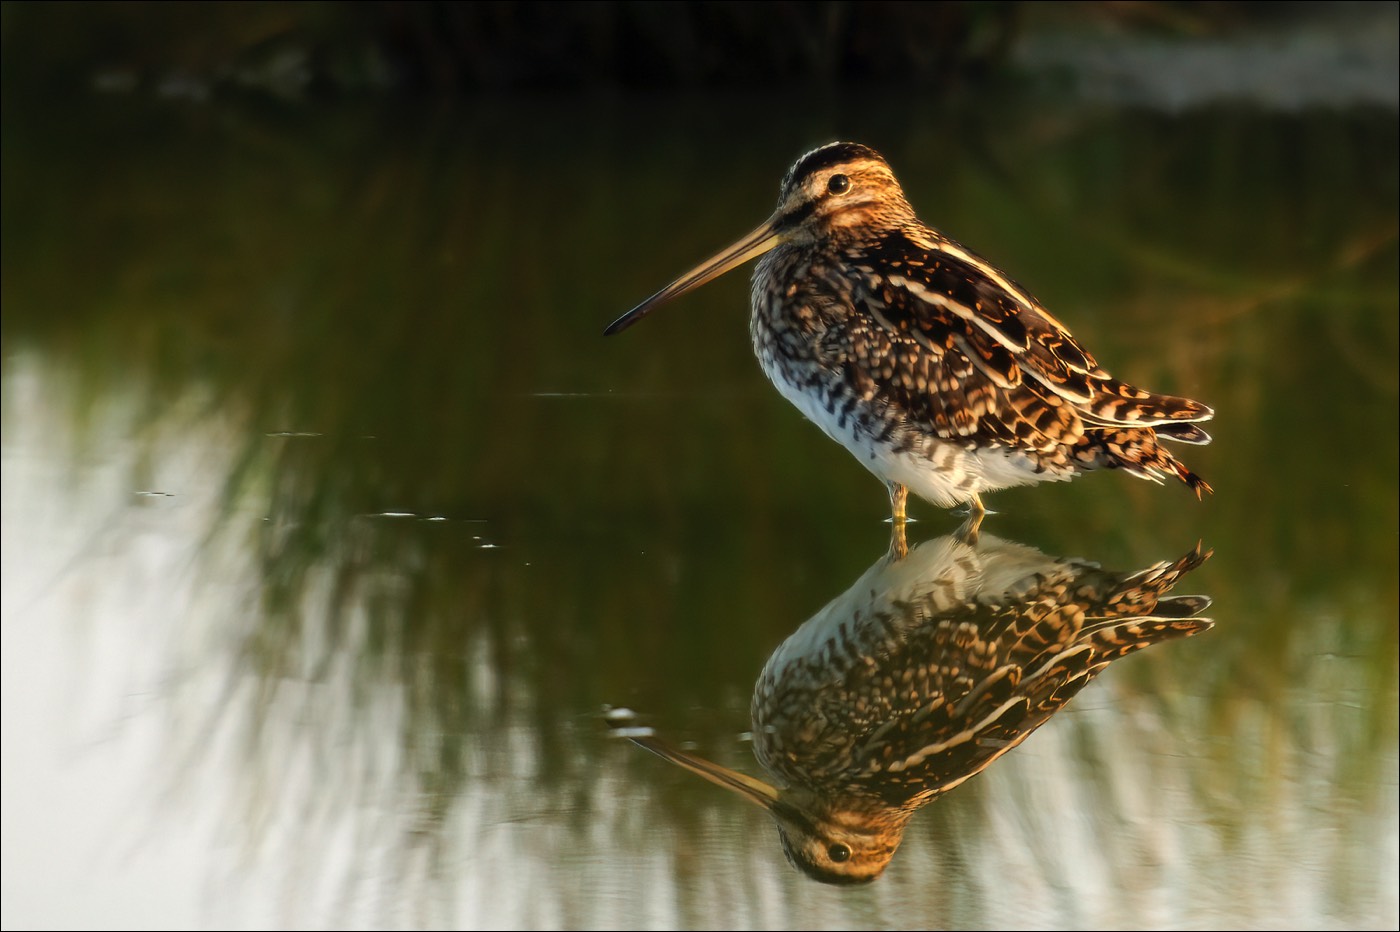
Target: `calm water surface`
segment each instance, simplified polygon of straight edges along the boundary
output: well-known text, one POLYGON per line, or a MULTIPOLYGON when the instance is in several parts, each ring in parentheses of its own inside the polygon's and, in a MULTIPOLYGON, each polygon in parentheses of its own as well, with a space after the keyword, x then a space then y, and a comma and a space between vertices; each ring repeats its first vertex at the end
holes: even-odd
MULTIPOLYGON (((1397 806, 1397 132, 1394 112, 1087 111, 1016 98, 921 113, 836 99, 775 119, 776 100, 514 102, 439 110, 281 110, 122 98, 6 112, 3 139, 3 900, 6 926, 217 927, 1396 927, 1400 840, 1397 806), (1117 474, 992 496, 991 534, 1043 553, 1131 571, 1204 545, 1216 554, 1178 589, 1213 596, 1214 630, 1124 658, 1019 748, 916 816, 887 874, 863 889, 823 888, 789 868, 764 813, 607 733, 603 707, 626 706, 667 739, 753 774, 748 697, 772 650, 882 558, 888 537, 884 489, 776 395, 749 356, 743 274, 707 287, 616 339, 599 335, 612 317, 769 213, 782 172, 805 148, 839 136, 885 150, 922 216, 1014 272, 1119 376, 1214 404, 1214 445, 1182 453, 1218 492, 1205 502, 1117 474)), ((952 533, 958 517, 915 503, 914 543, 952 533)))

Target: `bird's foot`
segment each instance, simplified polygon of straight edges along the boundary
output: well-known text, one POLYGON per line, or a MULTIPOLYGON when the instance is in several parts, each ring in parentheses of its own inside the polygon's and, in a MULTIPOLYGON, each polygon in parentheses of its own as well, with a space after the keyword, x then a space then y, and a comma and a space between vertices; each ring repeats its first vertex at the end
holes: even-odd
POLYGON ((985 517, 989 514, 996 514, 986 508, 978 495, 974 493, 963 512, 967 518, 954 535, 959 540, 969 546, 976 546, 980 538, 980 527, 985 517))
POLYGON ((970 547, 976 547, 980 539, 980 528, 987 512, 976 512, 969 515, 953 536, 959 541, 970 547))
POLYGON ((909 552, 906 536, 906 521, 892 521, 889 548, 889 556, 891 560, 896 561, 901 560, 907 556, 909 552))
POLYGON ((974 494, 963 509, 959 509, 957 513, 966 515, 970 519, 975 519, 979 521, 986 515, 996 514, 998 512, 986 508, 979 495, 974 494))

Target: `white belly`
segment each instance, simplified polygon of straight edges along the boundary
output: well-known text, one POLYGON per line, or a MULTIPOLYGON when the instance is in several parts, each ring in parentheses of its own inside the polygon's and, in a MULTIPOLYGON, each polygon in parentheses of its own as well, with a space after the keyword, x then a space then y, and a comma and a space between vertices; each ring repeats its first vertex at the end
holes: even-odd
POLYGON ((977 495, 994 490, 1070 478, 1070 474, 1057 474, 1050 470, 1037 472, 1033 463, 1021 453, 999 446, 972 451, 961 445, 922 435, 911 442, 907 439, 909 428, 895 430, 885 441, 879 438, 885 419, 874 403, 844 398, 828 405, 825 385, 815 387, 794 382, 765 354, 759 358, 763 369, 780 393, 825 433, 852 453, 868 470, 883 481, 901 484, 920 497, 942 508, 970 501, 977 495))

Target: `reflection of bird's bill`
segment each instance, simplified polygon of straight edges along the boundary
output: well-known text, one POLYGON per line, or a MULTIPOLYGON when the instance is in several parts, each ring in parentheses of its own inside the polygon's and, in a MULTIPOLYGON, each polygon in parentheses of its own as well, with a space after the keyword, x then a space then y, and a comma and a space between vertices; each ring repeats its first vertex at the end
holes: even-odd
POLYGON ((782 235, 776 227, 776 216, 768 220, 739 240, 704 261, 617 319, 604 330, 605 335, 615 334, 634 324, 657 307, 685 293, 709 282, 742 264, 769 251, 782 241, 782 235))
POLYGON ((771 812, 779 808, 779 793, 776 788, 765 782, 679 749, 650 733, 647 728, 635 734, 625 734, 629 739, 639 746, 706 779, 711 782, 728 789, 771 812))

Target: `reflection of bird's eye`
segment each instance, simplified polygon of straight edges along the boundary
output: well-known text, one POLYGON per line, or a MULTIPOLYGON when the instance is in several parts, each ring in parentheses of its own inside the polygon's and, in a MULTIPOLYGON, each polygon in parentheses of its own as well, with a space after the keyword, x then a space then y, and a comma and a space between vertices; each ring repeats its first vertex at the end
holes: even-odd
POLYGON ((838 863, 846 862, 851 856, 851 849, 844 844, 838 843, 834 843, 828 849, 828 855, 831 861, 838 863))
POLYGON ((850 190, 851 184, 850 180, 845 174, 836 174, 831 177, 828 182, 828 192, 834 195, 840 195, 845 193, 850 190))

